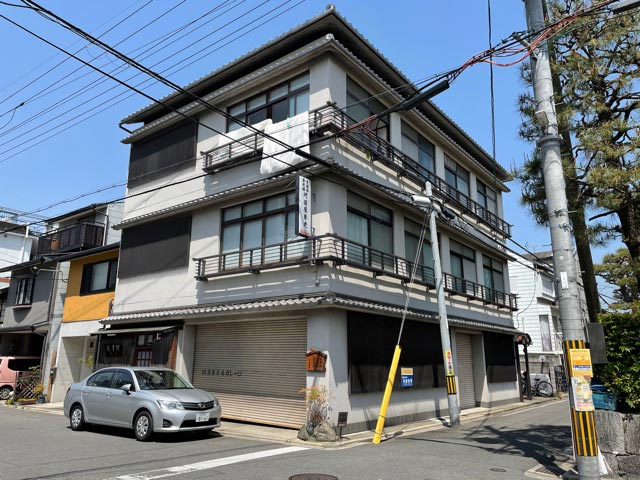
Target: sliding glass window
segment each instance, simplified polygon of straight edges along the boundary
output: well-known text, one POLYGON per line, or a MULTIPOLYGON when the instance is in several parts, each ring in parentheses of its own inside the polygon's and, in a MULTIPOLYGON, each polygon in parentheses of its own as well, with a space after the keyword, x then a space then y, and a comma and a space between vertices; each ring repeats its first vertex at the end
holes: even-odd
POLYGON ((403 120, 402 125, 402 151, 430 172, 435 174, 435 145, 421 135, 414 129, 405 122, 403 120))
POLYGON ((350 244, 348 253, 349 259, 369 266, 389 268, 393 268, 393 247, 392 214, 391 210, 351 192, 348 192, 347 209, 347 235, 348 239, 361 245, 350 244))
POLYGON ((222 227, 221 269, 239 268, 283 261, 304 255, 306 251, 304 242, 286 245, 286 243, 297 238, 296 231, 297 207, 295 192, 285 193, 224 209, 222 213, 223 222, 222 227))
POLYGON ((481 182, 479 180, 477 183, 477 191, 478 203, 482 206, 488 211, 494 214, 497 214, 497 193, 493 190, 481 182))
MULTIPOLYGON (((453 160, 446 156, 445 157, 445 180, 448 185, 459 192, 469 197, 470 193, 470 177, 469 172, 461 167, 453 160)), ((449 193, 455 197, 455 191, 449 193)))
MULTIPOLYGON (((242 122, 253 125, 270 118, 275 124, 309 110, 309 72, 278 85, 231 106, 227 109, 228 113, 242 122)), ((227 122, 227 132, 237 130, 244 125, 228 117, 227 122)))
POLYGON ((450 254, 451 274, 455 277, 451 286, 454 290, 465 293, 473 287, 467 284, 467 281, 476 282, 477 278, 475 259, 475 251, 470 248, 450 239, 450 254))
POLYGON ((421 225, 405 217, 405 257, 408 262, 409 271, 406 274, 411 275, 414 262, 417 256, 418 268, 416 272, 416 277, 431 285, 435 285, 434 273, 433 269, 434 263, 432 247, 430 240, 430 233, 428 228, 426 228, 422 247, 419 255, 417 255, 420 235, 422 229, 421 225))
MULTIPOLYGON (((357 122, 358 122, 375 114, 383 112, 385 109, 384 105, 368 92, 357 84, 351 78, 347 77, 347 115, 357 122)), ((368 128, 377 136, 384 140, 388 141, 390 137, 389 120, 389 114, 372 122, 368 128)))

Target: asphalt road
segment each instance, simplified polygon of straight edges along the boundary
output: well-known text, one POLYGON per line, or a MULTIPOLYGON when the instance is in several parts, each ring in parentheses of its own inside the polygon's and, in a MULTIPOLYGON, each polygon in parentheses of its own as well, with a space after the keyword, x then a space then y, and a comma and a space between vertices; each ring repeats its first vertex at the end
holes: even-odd
POLYGON ((464 479, 483 480, 528 478, 523 473, 538 464, 553 465, 570 459, 570 433, 567 401, 555 401, 464 424, 459 430, 446 429, 390 439, 377 446, 365 444, 339 450, 298 447, 226 437, 214 433, 205 437, 188 434, 158 436, 156 442, 138 443, 131 433, 124 430, 96 427, 84 432, 71 432, 65 417, 0 407, 0 478, 10 480, 42 479, 59 480, 113 479, 124 480, 152 480, 158 478, 181 480, 209 479, 232 480, 262 479, 285 480, 296 474, 320 473, 333 475, 341 480, 398 480, 464 479))

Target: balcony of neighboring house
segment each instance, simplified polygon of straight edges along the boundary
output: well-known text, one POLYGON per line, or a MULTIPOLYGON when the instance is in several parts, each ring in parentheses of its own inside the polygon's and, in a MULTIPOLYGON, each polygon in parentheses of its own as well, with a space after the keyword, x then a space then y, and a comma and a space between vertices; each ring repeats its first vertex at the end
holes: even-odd
MULTIPOLYGON (((266 270, 305 264, 321 264, 329 262, 335 266, 344 265, 371 272, 377 277, 382 276, 396 278, 406 282, 410 282, 415 267, 414 282, 435 289, 435 281, 433 269, 422 265, 416 265, 408 260, 332 234, 320 236, 301 238, 277 244, 236 251, 194 259, 196 263, 196 279, 203 281, 222 276, 250 273, 256 274, 266 270)), ((455 296, 459 296, 515 311, 517 307, 516 296, 489 288, 471 281, 456 277, 448 273, 443 273, 444 290, 455 296)))
POLYGON ((78 250, 82 250, 101 246, 103 245, 105 228, 104 224, 92 222, 81 222, 76 224, 63 227, 56 230, 48 232, 39 237, 38 244, 37 255, 43 255, 53 253, 60 253, 78 250))
MULTIPOLYGON (((373 162, 377 161, 396 172, 398 176, 406 178, 414 183, 421 191, 427 181, 431 182, 435 195, 448 202, 452 202, 472 215, 479 220, 507 237, 511 237, 511 225, 498 216, 453 187, 383 139, 371 132, 359 129, 338 136, 364 152, 373 162)), ((255 160, 262 155, 264 136, 257 132, 242 134, 245 130, 237 130, 230 135, 234 140, 224 139, 223 143, 204 153, 203 171, 212 173, 255 160)), ((328 105, 309 112, 309 124, 310 136, 317 138, 328 132, 336 134, 357 122, 333 104, 328 105)))

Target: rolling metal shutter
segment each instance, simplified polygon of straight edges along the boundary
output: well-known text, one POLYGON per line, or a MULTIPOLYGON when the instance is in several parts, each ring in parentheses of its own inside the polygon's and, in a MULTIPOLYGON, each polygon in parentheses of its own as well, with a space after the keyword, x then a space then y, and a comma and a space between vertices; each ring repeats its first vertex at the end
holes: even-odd
POLYGON ((476 408, 475 385, 474 378, 472 340, 470 335, 466 334, 456 333, 456 341, 457 349, 456 354, 457 358, 460 408, 476 408))
POLYGON ((196 387, 215 393, 222 406, 223 417, 260 423, 298 428, 305 423, 306 411, 304 394, 299 391, 306 387, 306 368, 307 320, 303 318, 294 319, 221 323, 197 326, 193 381, 196 387))

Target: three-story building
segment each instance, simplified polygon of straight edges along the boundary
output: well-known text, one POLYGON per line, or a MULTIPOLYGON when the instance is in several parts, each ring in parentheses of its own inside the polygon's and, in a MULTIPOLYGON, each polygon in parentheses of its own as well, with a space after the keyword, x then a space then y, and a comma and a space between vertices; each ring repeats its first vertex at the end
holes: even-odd
MULTIPOLYGON (((306 414, 303 389, 319 384, 329 387, 333 424, 339 411, 349 412, 348 432, 372 427, 377 415, 407 296, 409 304, 400 365, 414 369, 414 388, 401 391, 399 380, 388 411, 387 424, 424 419, 447 412, 447 403, 430 244, 419 247, 425 224, 425 212, 412 205, 408 195, 422 193, 426 181, 432 182, 434 195, 458 215, 454 221, 440 221, 438 229, 461 408, 495 405, 518 398, 511 312, 516 309, 515 298, 509 293, 506 242, 511 226, 503 220, 502 198, 508 173, 435 105, 427 101, 412 110, 383 116, 361 128, 348 128, 417 92, 410 81, 331 7, 322 14, 185 87, 204 102, 178 92, 123 119, 122 124, 138 126, 124 141, 131 145, 128 191, 122 228, 120 260, 113 312, 104 322, 111 330, 109 351, 132 352, 126 359, 142 365, 174 365, 198 387, 217 393, 227 417, 280 425, 301 426, 306 414), (327 355, 325 371, 306 369, 305 354, 315 349, 327 355), (297 148, 282 154, 283 143, 297 148), (164 338, 171 331, 173 344, 164 338)), ((106 344, 97 355, 107 361, 106 344)))

